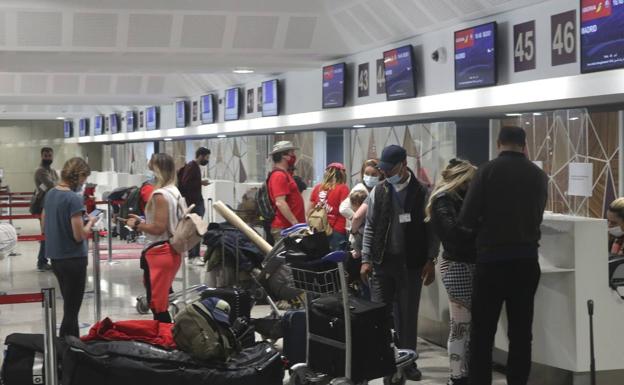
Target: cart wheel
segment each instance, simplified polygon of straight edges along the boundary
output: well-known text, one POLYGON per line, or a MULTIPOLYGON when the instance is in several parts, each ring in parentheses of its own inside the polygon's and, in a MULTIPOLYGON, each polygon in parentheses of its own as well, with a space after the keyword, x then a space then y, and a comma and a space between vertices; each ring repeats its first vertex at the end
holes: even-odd
POLYGON ((404 385, 406 382, 406 378, 402 371, 398 371, 398 372, 390 376, 388 376, 384 377, 383 381, 384 385, 404 385))
POLYGON ((291 385, 306 385, 310 383, 310 379, 314 377, 315 375, 307 366, 306 364, 297 364, 292 367, 288 384, 291 385))
POLYGON ((138 296, 136 300, 136 306, 135 304, 136 309, 139 314, 148 314, 150 310, 149 307, 146 296, 138 296))

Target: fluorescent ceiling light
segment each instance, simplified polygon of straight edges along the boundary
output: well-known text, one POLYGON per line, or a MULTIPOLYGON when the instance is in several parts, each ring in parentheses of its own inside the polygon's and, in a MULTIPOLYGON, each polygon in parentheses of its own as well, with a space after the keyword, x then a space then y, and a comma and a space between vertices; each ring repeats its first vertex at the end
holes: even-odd
POLYGON ((218 137, 216 138, 225 138, 228 136, 224 134, 220 134, 216 136, 218 137))
POLYGON ((520 116, 523 114, 519 113, 506 113, 505 115, 509 117, 520 116))
POLYGON ((276 131, 275 134, 280 135, 287 133, 284 131, 276 131))
POLYGON ((364 128, 367 126, 363 124, 356 124, 351 127, 356 128, 364 128))
POLYGON ((536 112, 532 114, 535 116, 539 116, 544 115, 540 112, 536 112))
POLYGON ((580 118, 578 117, 572 117, 568 119, 571 121, 577 120, 580 118))
POLYGON ((67 118, 60 116, 55 118, 58 120, 64 120, 67 118))
POLYGON ((165 138, 162 140, 167 141, 172 141, 172 138, 165 138))
POLYGON ((240 67, 242 68, 235 68, 233 71, 233 73, 238 74, 249 74, 254 73, 254 70, 251 68, 244 68, 240 67))

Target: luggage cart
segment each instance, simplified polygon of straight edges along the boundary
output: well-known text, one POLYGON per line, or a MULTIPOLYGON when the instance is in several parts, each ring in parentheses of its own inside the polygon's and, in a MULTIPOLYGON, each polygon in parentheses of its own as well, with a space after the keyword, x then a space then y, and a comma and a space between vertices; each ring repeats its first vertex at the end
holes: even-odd
MULTIPOLYGON (((352 377, 352 335, 351 316, 344 263, 348 255, 346 251, 333 251, 320 260, 321 263, 333 262, 337 266, 318 269, 297 267, 290 265, 293 277, 293 282, 295 287, 305 292, 304 304, 306 315, 306 326, 307 340, 334 346, 341 346, 345 352, 345 377, 333 378, 323 373, 316 373, 309 367, 310 357, 310 343, 307 344, 307 350, 306 354, 307 362, 298 364, 292 366, 289 384, 294 385, 317 384, 353 384, 352 377), (316 335, 310 332, 310 317, 311 301, 317 297, 341 295, 345 329, 345 342, 330 340, 326 337, 316 335)), ((416 361, 416 353, 411 350, 394 348, 396 369, 395 374, 384 378, 384 384, 402 385, 407 381, 402 371, 416 361)))

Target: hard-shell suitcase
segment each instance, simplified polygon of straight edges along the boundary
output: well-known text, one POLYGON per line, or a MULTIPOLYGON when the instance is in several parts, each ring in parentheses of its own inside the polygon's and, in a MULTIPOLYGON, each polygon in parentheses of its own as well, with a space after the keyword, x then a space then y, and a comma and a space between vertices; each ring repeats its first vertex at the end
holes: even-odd
MULTIPOLYGON (((391 375, 396 371, 394 352, 392 345, 390 322, 390 317, 384 304, 375 303, 359 298, 349 297, 352 336, 351 340, 352 348, 352 369, 351 378, 355 383, 391 375)), ((309 355, 308 359, 311 369, 319 372, 326 373, 333 377, 341 377, 345 375, 345 350, 335 344, 327 343, 327 339, 348 343, 345 339, 345 328, 343 308, 341 298, 331 296, 315 299, 310 306, 309 321, 310 333, 321 338, 310 337, 309 355)))
POLYGON ((283 353, 288 361, 289 365, 293 365, 297 363, 302 363, 306 362, 306 349, 307 345, 306 336, 306 318, 304 310, 287 310, 282 319, 283 341, 283 353))
MULTIPOLYGON (((44 343, 42 334, 28 334, 14 333, 7 336, 5 340, 6 345, 2 371, 0 378, 3 385, 22 385, 45 384, 44 356, 44 343)), ((60 363, 62 355, 62 342, 57 339, 57 352, 58 362, 60 363)), ((59 368, 58 374, 61 373, 59 368)))
POLYGON ((176 350, 166 350, 156 346, 134 341, 95 341, 87 344, 74 337, 68 337, 67 342, 69 348, 63 359, 63 385, 143 385, 252 385, 283 385, 284 367, 279 353, 267 343, 260 343, 243 350, 226 362, 202 362, 194 360, 184 352, 176 350))

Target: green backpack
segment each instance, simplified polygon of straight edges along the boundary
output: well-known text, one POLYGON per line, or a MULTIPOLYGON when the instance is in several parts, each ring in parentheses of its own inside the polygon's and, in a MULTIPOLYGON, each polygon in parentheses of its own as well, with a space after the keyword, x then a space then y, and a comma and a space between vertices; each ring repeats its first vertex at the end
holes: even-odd
POLYGON ((240 351, 240 346, 230 328, 217 321, 209 307, 208 300, 214 300, 212 297, 207 299, 196 301, 190 304, 177 314, 175 318, 175 324, 173 328, 173 337, 179 349, 184 351, 197 360, 208 361, 226 361, 234 354, 240 351))

